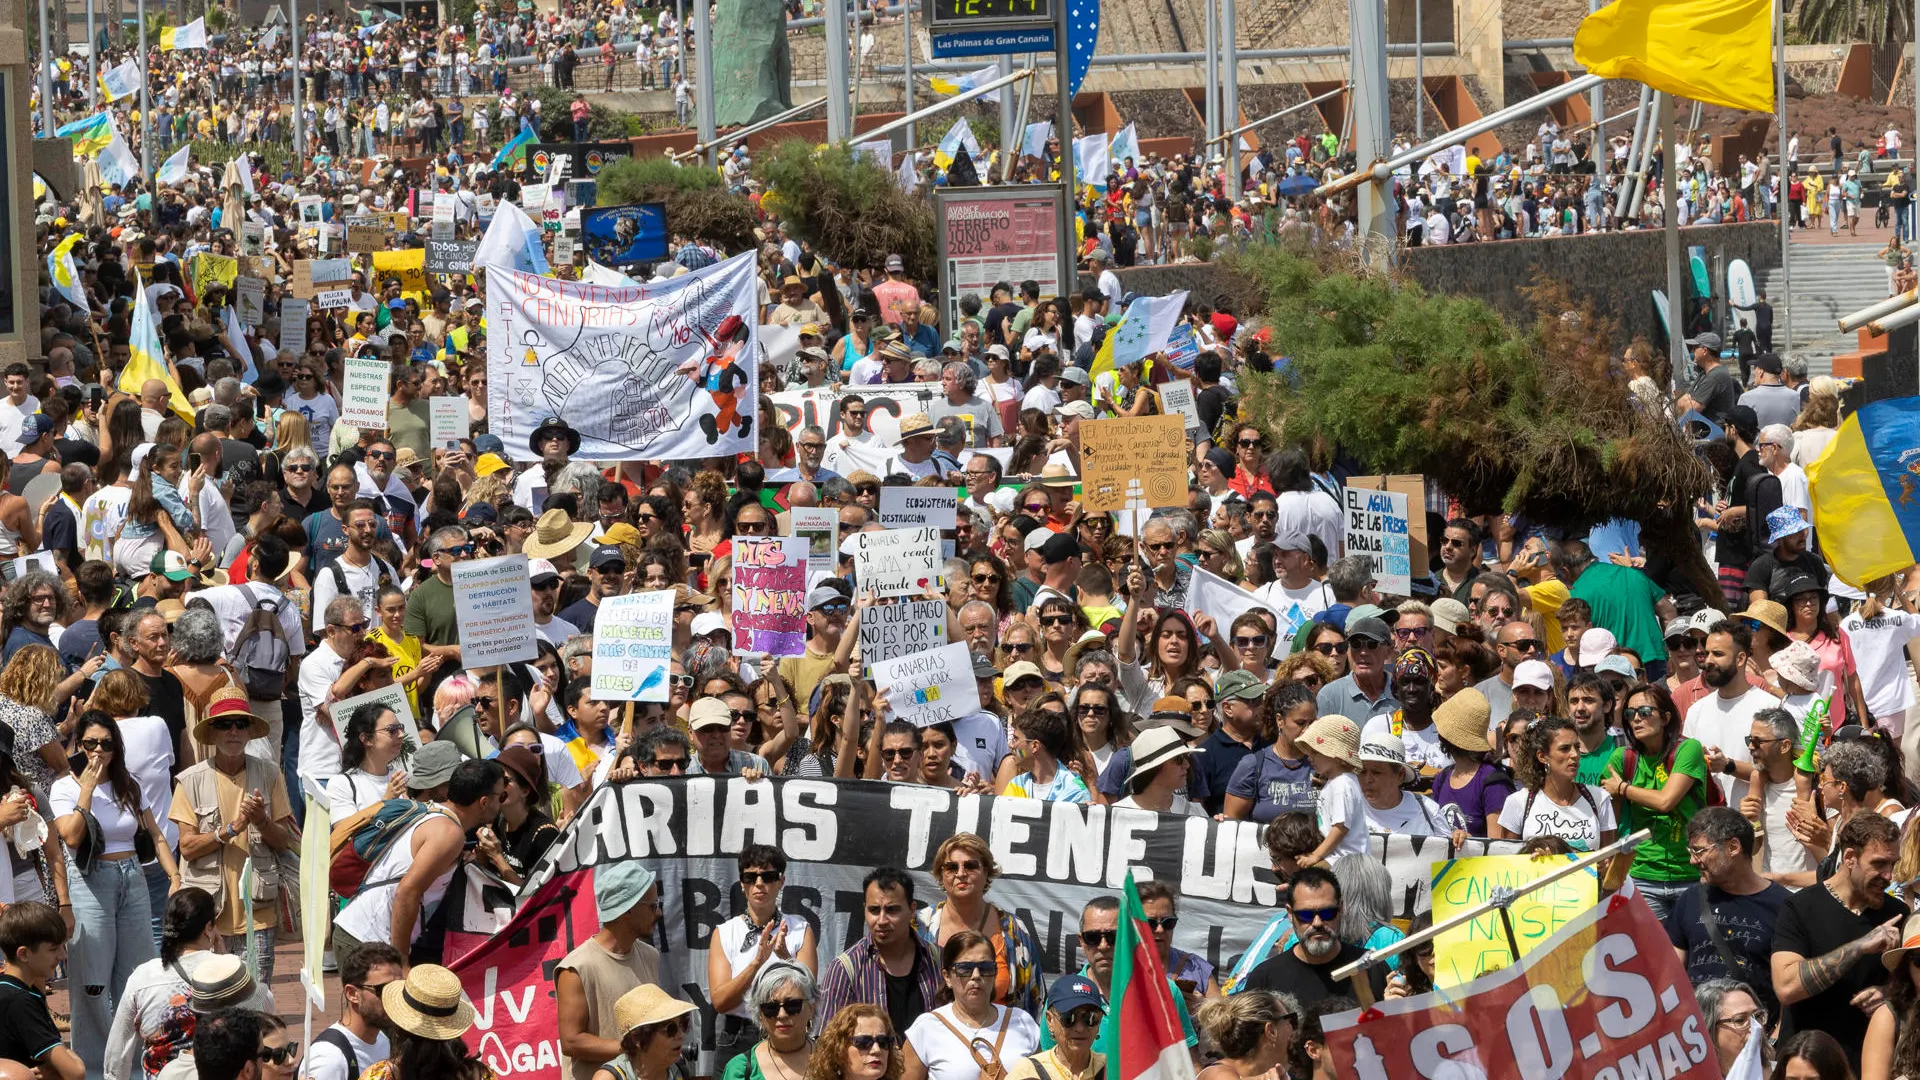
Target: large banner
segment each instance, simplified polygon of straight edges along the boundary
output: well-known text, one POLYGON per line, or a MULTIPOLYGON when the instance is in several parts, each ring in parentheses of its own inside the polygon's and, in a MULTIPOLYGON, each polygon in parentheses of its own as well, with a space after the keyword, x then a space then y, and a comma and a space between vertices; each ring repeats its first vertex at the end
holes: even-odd
POLYGON ((583 438, 577 457, 595 461, 690 460, 756 451, 757 376, 755 259, 750 252, 697 272, 650 286, 609 286, 558 280, 499 266, 487 267, 489 417, 515 460, 537 460, 527 439, 546 417, 562 416, 583 438), (747 338, 723 344, 715 339, 722 321, 737 315, 747 326, 747 338))
MULTIPOLYGON (((747 843, 774 844, 790 857, 780 907, 814 926, 823 964, 864 935, 861 881, 875 866, 903 867, 914 880, 916 905, 939 900, 931 863, 941 841, 956 832, 973 831, 986 838, 1002 871, 989 896, 1032 930, 1048 977, 1081 967, 1077 916, 1089 899, 1118 895, 1127 872, 1177 885, 1181 911, 1174 944, 1207 958, 1224 974, 1271 917, 1275 890, 1260 824, 986 795, 957 798, 947 789, 863 781, 691 777, 640 780, 600 787, 528 878, 515 918, 491 937, 449 932, 446 953, 479 1014, 468 1040, 502 1079, 560 1080, 551 972, 556 963, 598 929, 592 897, 591 867, 621 859, 641 858, 660 875, 661 921, 652 942, 661 952, 661 984, 701 1009, 700 1033, 689 1049, 708 1056, 714 1046, 705 977, 709 936, 720 923, 744 910, 734 856, 747 843)), ((1385 861, 1399 890, 1424 889, 1437 860, 1512 850, 1517 844, 1471 841, 1456 851, 1446 837, 1375 837, 1375 857, 1385 861)), ((1396 891, 1396 903, 1414 903, 1414 891, 1396 891)))
POLYGON ((1665 1080, 1719 1080, 1718 1063, 1688 978, 1661 925, 1641 898, 1617 896, 1590 908, 1514 966, 1490 973, 1460 988, 1402 999, 1386 999, 1371 1008, 1329 1015, 1322 1020, 1338 1075, 1363 1080, 1437 1080, 1469 1077, 1490 1080, 1600 1080, 1625 1077, 1659 1077, 1665 1080))

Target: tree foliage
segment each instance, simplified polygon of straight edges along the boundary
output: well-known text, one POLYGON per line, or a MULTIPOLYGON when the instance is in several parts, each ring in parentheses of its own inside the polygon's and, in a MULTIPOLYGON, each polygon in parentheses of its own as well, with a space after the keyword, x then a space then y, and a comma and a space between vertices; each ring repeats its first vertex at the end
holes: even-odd
MULTIPOLYGON (((542 140, 550 142, 574 142, 571 109, 574 94, 556 87, 541 85, 527 91, 540 102, 540 119, 538 134, 542 140)), ((589 93, 588 135, 593 140, 618 141, 653 133, 654 125, 640 116, 615 112, 593 102, 589 93)))
POLYGON ((734 252, 755 245, 754 220, 746 199, 728 192, 715 172, 699 166, 678 166, 665 157, 612 159, 597 173, 597 205, 612 206, 652 202, 666 205, 668 229, 672 235, 703 240, 734 252))
POLYGON ((1806 0, 1795 13, 1795 26, 1803 40, 1811 43, 1832 44, 1862 41, 1875 45, 1911 41, 1912 11, 1907 4, 1893 0, 1806 0))
POLYGON ((1265 248, 1234 260, 1233 266, 1258 286, 1271 332, 1270 353, 1289 362, 1274 376, 1249 373, 1245 403, 1255 421, 1284 443, 1307 446, 1322 466, 1336 454, 1350 455, 1369 473, 1420 473, 1435 479, 1473 513, 1514 512, 1534 520, 1584 528, 1617 516, 1639 521, 1645 546, 1671 558, 1703 598, 1717 602, 1712 573, 1697 550, 1690 520, 1694 498, 1710 489, 1709 471, 1669 422, 1635 408, 1613 348, 1618 327, 1553 284, 1536 287, 1528 298, 1539 313, 1531 326, 1515 327, 1481 301, 1427 293, 1415 286, 1345 269, 1296 250, 1265 248))
POLYGON ((763 204, 789 226, 795 236, 832 261, 851 267, 880 267, 890 253, 901 254, 909 274, 927 281, 935 277, 934 216, 929 202, 904 194, 888 171, 845 146, 817 146, 798 139, 781 142, 763 155, 755 170, 768 192, 763 204))

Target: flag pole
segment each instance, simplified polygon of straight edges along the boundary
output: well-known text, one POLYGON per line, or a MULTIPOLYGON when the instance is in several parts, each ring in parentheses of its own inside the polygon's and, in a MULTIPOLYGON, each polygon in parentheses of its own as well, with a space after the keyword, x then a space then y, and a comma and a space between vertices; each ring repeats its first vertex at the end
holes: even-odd
POLYGON ((1673 94, 1661 94, 1659 120, 1663 147, 1661 176, 1667 274, 1667 315, 1670 359, 1672 367, 1670 383, 1677 386, 1687 355, 1684 343, 1684 315, 1681 295, 1680 242, 1677 221, 1677 136, 1673 94))
MULTIPOLYGON (((144 182, 152 183, 149 92, 150 66, 145 18, 145 0, 138 0, 137 7, 142 83, 140 91, 141 139, 141 166, 144 182)), ((154 215, 149 222, 150 226, 157 221, 157 205, 154 215)))
MULTIPOLYGON (((1787 146, 1785 78, 1786 68, 1784 34, 1786 0, 1777 0, 1774 38, 1775 60, 1776 125, 1778 129, 1779 161, 1775 171, 1778 185, 1778 197, 1775 201, 1780 224, 1779 230, 1781 275, 1781 292, 1783 299, 1791 297, 1790 254, 1790 223, 1788 219, 1788 198, 1790 179, 1784 171, 1787 167, 1787 146)), ((1794 347, 1792 307, 1790 303, 1783 303, 1781 309, 1784 330, 1780 347, 1781 351, 1789 351, 1794 347)), ((1920 0, 1916 0, 1916 7, 1920 7, 1920 0)))

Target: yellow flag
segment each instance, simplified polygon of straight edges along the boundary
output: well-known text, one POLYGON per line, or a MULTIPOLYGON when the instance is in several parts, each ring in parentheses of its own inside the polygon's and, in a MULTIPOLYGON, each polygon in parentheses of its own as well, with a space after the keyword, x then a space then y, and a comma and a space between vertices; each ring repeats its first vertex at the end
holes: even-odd
POLYGON ((1609 78, 1631 79, 1682 98, 1733 108, 1771 113, 1775 109, 1771 0, 1617 0, 1582 19, 1574 41, 1574 58, 1590 73, 1609 78))

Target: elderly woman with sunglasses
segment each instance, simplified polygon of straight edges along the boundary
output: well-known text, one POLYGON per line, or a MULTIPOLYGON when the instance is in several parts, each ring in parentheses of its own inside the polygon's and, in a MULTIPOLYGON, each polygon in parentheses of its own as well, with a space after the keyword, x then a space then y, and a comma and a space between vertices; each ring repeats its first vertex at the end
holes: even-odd
MULTIPOLYGON (((800 915, 780 912, 780 901, 788 858, 776 848, 765 844, 748 844, 738 855, 738 879, 746 901, 746 910, 717 927, 709 950, 707 978, 717 1022, 715 1072, 731 1074, 728 1062, 745 1053, 756 1057, 772 1043, 770 1054, 779 1054, 793 1075, 804 1071, 805 1037, 812 1019, 809 1011, 817 995, 812 972, 817 966, 817 947, 812 930, 800 915), (750 1037, 756 1013, 768 1039, 756 1045, 750 1037), (777 1005, 796 994, 800 1007, 781 1015, 777 1005), (796 1053, 795 1045, 780 1045, 797 1031, 801 1058, 796 1064, 789 1055, 796 1053)), ((756 1062, 742 1068, 749 1077, 778 1071, 756 1062)))
POLYGON ((759 1028, 766 1034, 744 1052, 736 1054, 722 1066, 717 1060, 715 1066, 725 1080, 787 1080, 807 1074, 815 1045, 809 1034, 820 992, 813 974, 807 967, 781 958, 759 967, 747 996, 746 1005, 757 1015, 759 1028))
POLYGON ((1098 1080, 1105 1075, 1107 1056, 1093 1050, 1107 1011, 1107 1001, 1097 985, 1086 974, 1062 975, 1051 985, 1047 997, 1041 1051, 1012 1064, 1006 1080, 1098 1080))
POLYGON ((1067 596, 1051 592, 1034 607, 1036 620, 1040 626, 1042 647, 1036 659, 1049 682, 1057 685, 1071 682, 1073 674, 1068 661, 1070 652, 1089 627, 1084 610, 1067 596))
MULTIPOLYGON (((918 933, 931 948, 948 948, 953 938, 974 937, 995 967, 986 973, 987 1000, 1009 1006, 1030 1018, 1039 1011, 1041 980, 1039 950, 1032 932, 1016 918, 987 899, 987 890, 1000 871, 984 839, 974 833, 957 833, 941 843, 932 862, 944 898, 918 912, 918 933)), ((950 968, 954 958, 949 955, 943 968, 950 968)), ((970 1015, 984 1015, 970 1006, 970 1015)))
POLYGON ((941 1006, 920 1016, 908 1029, 903 1080, 978 1080, 991 1069, 1004 1070, 1039 1049, 1040 1030, 1031 1013, 1038 1008, 1037 983, 1029 993, 1036 999, 1023 1009, 994 1003, 997 963, 995 945, 975 930, 962 930, 952 935, 940 950, 946 983, 941 1006))

